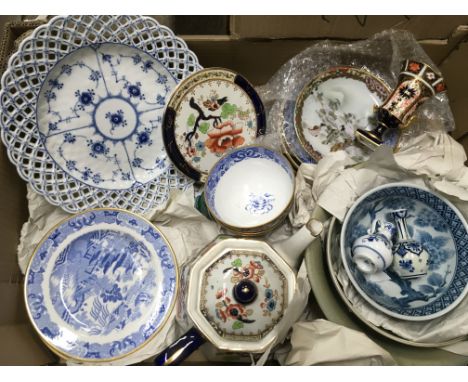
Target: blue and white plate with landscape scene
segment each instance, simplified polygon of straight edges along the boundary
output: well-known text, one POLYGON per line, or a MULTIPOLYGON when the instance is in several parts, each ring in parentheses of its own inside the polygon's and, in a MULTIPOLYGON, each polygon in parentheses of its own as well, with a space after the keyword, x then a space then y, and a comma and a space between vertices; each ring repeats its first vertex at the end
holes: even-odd
POLYGON ((109 209, 97 209, 73 216, 49 233, 37 248, 26 273, 25 292, 26 305, 32 323, 48 347, 66 358, 88 362, 107 361, 124 357, 142 347, 158 333, 169 317, 176 299, 178 276, 176 260, 169 244, 159 231, 147 221, 133 214, 121 210, 109 209))
POLYGON ((166 153, 162 138, 162 119, 169 96, 180 80, 200 69, 197 58, 180 38, 175 37, 172 31, 148 17, 132 16, 60 16, 39 27, 21 45, 18 52, 10 59, 8 68, 2 79, 0 98, 2 114, 0 121, 3 141, 7 147, 10 159, 15 163, 21 176, 53 204, 62 206, 66 211, 74 212, 97 207, 115 207, 143 213, 153 206, 165 202, 171 188, 184 188, 190 182, 173 167, 166 153))
POLYGON ((375 188, 359 198, 348 212, 344 221, 341 236, 342 259, 347 273, 353 285, 365 300, 384 313, 403 320, 420 321, 440 317, 456 307, 468 292, 468 225, 458 210, 450 202, 428 190, 410 184, 390 184, 375 188), (399 209, 408 209, 407 225, 409 233, 414 240, 418 241, 429 254, 429 270, 427 274, 416 278, 402 279, 390 267, 379 273, 367 275, 362 274, 353 263, 351 250, 352 244, 357 238, 367 234, 375 220, 392 221, 392 212, 399 209))

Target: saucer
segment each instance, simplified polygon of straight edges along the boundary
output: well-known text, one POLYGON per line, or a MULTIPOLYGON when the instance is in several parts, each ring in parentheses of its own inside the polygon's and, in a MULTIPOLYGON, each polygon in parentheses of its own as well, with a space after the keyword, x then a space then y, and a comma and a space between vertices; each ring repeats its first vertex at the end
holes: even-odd
POLYGON ((353 285, 366 301, 379 310, 389 315, 403 320, 416 321, 429 320, 443 315, 456 307, 468 292, 468 256, 467 223, 458 210, 447 200, 428 190, 411 185, 395 183, 377 187, 360 197, 349 210, 344 221, 341 237, 342 262, 353 285), (359 237, 365 235, 374 220, 390 221, 392 212, 399 209, 407 209, 409 213, 408 226, 413 239, 421 243, 424 249, 428 251, 430 260, 428 274, 416 278, 406 279, 401 278, 390 268, 377 274, 365 275, 358 270, 352 260, 351 245, 359 237))

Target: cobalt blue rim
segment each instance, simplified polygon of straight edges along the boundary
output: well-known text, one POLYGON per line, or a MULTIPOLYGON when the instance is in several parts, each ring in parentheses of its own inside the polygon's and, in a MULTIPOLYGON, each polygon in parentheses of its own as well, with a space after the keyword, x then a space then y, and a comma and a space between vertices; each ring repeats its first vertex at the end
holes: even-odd
MULTIPOLYGON (((191 166, 184 156, 181 152, 176 142, 175 133, 175 122, 177 113, 172 104, 172 99, 180 88, 191 80, 191 75, 179 83, 173 92, 163 117, 162 132, 164 144, 169 157, 177 169, 190 178, 197 182, 204 183, 208 175, 191 166)), ((266 130, 266 117, 264 105, 260 97, 248 80, 240 74, 228 69, 216 67, 202 69, 202 70, 192 74, 192 76, 197 76, 202 72, 208 72, 214 70, 220 70, 231 73, 235 75, 233 82, 243 90, 251 100, 255 110, 256 115, 257 129, 256 136, 257 138, 265 134, 266 130)))
POLYGON ((409 319, 413 321, 422 321, 437 318, 455 308, 468 293, 468 224, 459 211, 450 202, 431 191, 411 184, 399 183, 393 183, 374 188, 366 193, 357 200, 348 212, 343 223, 340 243, 342 260, 349 278, 354 286, 367 301, 389 315, 402 319, 409 319), (456 251, 456 264, 453 277, 449 286, 442 294, 428 304, 417 308, 398 308, 387 306, 380 302, 373 299, 361 286, 353 275, 354 266, 346 254, 345 250, 350 232, 349 223, 353 214, 362 204, 377 201, 389 196, 393 197, 399 196, 417 200, 429 207, 440 216, 448 226, 456 251))
MULTIPOLYGON (((124 210, 103 208, 85 211, 62 221, 47 234, 38 245, 30 260, 25 277, 24 291, 27 311, 32 324, 47 347, 59 355, 68 359, 85 362, 105 362, 119 359, 135 352, 144 346, 159 333, 166 323, 174 307, 177 298, 179 277, 177 261, 169 242, 157 228, 144 218, 124 210), (55 248, 65 241, 69 236, 78 232, 82 229, 101 223, 117 226, 121 229, 133 230, 144 238, 148 244, 152 246, 159 259, 163 280, 158 287, 162 296, 161 303, 158 309, 151 312, 149 319, 137 324, 138 330, 134 331, 123 338, 106 343, 100 343, 89 341, 76 341, 78 345, 69 350, 54 344, 53 339, 60 335, 60 326, 49 317, 51 312, 43 303, 45 295, 43 288, 44 283, 48 283, 50 288, 50 279, 44 280, 43 274, 48 261, 50 260, 55 248)), ((72 245, 72 240, 56 260, 54 267, 64 263, 67 258, 63 253, 72 245)), ((54 315, 58 315, 53 302, 54 315)), ((48 298, 54 293, 51 288, 48 298)))
MULTIPOLYGON (((262 158, 272 160, 284 169, 294 183, 294 171, 290 163, 286 157, 279 153, 263 146, 250 145, 239 148, 230 152, 220 159, 213 167, 208 174, 204 189, 204 193, 205 203, 211 215, 221 224, 234 230, 239 230, 240 228, 233 227, 223 222, 220 218, 215 206, 214 199, 216 192, 216 188, 222 176, 235 164, 247 159, 262 158)), ((243 232, 254 231, 264 226, 268 227, 270 223, 275 223, 276 219, 280 220, 281 216, 287 211, 291 204, 290 202, 284 212, 279 215, 270 222, 254 227, 242 228, 243 232)), ((294 194, 294 191, 291 200, 294 194)))

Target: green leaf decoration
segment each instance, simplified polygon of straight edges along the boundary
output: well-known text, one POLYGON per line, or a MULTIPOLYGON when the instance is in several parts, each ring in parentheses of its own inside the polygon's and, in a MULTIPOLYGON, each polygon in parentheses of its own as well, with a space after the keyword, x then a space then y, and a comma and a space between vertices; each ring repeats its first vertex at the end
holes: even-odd
POLYGON ((196 118, 194 114, 192 114, 194 113, 190 114, 187 121, 187 125, 190 126, 194 126, 195 124, 196 118))
POLYGON ((240 329, 244 327, 244 324, 240 321, 235 321, 232 326, 233 327, 231 328, 235 330, 240 329))
POLYGON ((206 134, 208 132, 209 128, 209 123, 207 122, 205 122, 199 125, 199 131, 204 134, 206 134))
POLYGON ((242 260, 238 258, 239 259, 234 260, 231 264, 232 266, 237 267, 241 267, 242 265, 242 260))
POLYGON ((235 115, 237 110, 237 106, 234 104, 226 103, 222 105, 221 118, 225 119, 235 115))

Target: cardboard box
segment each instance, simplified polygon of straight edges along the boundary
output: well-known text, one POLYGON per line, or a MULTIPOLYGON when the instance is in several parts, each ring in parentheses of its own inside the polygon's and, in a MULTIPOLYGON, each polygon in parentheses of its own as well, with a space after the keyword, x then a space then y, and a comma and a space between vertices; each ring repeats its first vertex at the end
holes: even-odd
MULTIPOLYGON (((421 44, 435 63, 439 65, 447 81, 451 103, 457 126, 453 136, 460 139, 468 145, 468 77, 466 73, 468 65, 468 28, 461 24, 468 24, 468 16, 428 16, 407 17, 401 16, 371 16, 365 17, 341 16, 299 16, 295 17, 267 16, 233 16, 230 23, 231 35, 191 36, 181 36, 196 54, 204 67, 219 66, 233 69, 243 74, 255 85, 262 85, 289 59, 319 39, 332 37, 338 39, 362 39, 390 27, 408 28, 421 40, 421 44)), ((0 243, 0 299, 2 306, 0 313, 0 337, 4 340, 0 350, 0 365, 33 365, 56 364, 60 360, 43 345, 30 324, 25 309, 23 297, 23 278, 17 264, 17 247, 22 226, 28 217, 25 182, 21 179, 7 157, 4 146, 0 145, 0 226, 0 243)), ((15 50, 15 44, 20 36, 31 31, 42 22, 32 22, 16 21, 6 25, 0 48, 0 70, 4 70, 8 58, 15 50)), ((198 352, 187 360, 186 364, 213 364, 216 357, 209 346, 206 351, 198 352)), ((225 363, 221 357, 220 364, 225 363)))
POLYGON ((349 39, 364 39, 385 29, 404 29, 413 33, 418 40, 429 39, 447 39, 459 25, 468 25, 468 16, 404 16, 400 15, 390 16, 335 16, 232 16, 230 24, 231 33, 234 37, 246 39, 259 38, 276 39, 280 38, 349 39))

